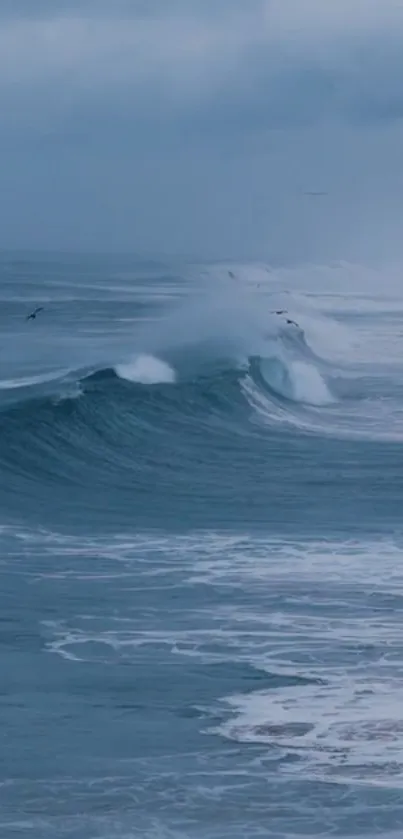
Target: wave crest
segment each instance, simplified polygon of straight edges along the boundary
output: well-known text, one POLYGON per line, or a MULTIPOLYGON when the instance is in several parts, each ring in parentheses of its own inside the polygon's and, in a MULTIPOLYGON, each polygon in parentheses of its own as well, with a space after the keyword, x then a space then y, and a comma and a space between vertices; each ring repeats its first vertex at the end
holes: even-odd
POLYGON ((176 372, 168 363, 154 356, 143 354, 139 355, 129 362, 118 364, 114 369, 118 377, 132 382, 136 382, 147 385, 160 384, 173 384, 176 380, 176 372))
POLYGON ((284 364, 276 358, 271 361, 262 360, 260 364, 261 374, 267 385, 278 395, 295 402, 316 406, 325 406, 331 404, 335 401, 323 377, 314 365, 302 360, 294 360, 284 364))

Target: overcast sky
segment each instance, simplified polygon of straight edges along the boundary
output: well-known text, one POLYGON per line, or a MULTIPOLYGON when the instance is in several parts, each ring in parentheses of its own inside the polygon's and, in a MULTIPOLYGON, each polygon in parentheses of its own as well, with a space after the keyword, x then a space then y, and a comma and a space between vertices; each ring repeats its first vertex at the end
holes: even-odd
POLYGON ((190 254, 201 257, 308 260, 401 257, 403 212, 403 0, 0 0, 0 247, 105 250, 190 254), (308 196, 304 192, 327 192, 324 196, 308 196))

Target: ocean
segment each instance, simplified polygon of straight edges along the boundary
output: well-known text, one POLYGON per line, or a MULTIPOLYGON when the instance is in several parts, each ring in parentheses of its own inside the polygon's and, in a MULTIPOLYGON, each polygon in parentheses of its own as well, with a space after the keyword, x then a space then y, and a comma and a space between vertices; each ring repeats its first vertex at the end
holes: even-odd
POLYGON ((386 273, 356 265, 273 266, 111 256, 3 253, 0 258, 0 469, 1 672, 0 835, 7 839, 296 839, 300 837, 401 837, 403 833, 403 296, 397 268, 386 273), (32 320, 25 319, 35 307, 44 307, 32 320))

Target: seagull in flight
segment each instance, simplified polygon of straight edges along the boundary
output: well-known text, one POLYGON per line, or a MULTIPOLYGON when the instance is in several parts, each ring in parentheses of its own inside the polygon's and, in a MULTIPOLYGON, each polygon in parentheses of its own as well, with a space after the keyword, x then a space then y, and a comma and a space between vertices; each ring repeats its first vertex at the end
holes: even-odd
MULTIPOLYGON (((290 318, 286 318, 286 323, 290 325, 293 325, 299 328, 299 324, 290 318)), ((273 313, 277 315, 281 315, 288 314, 287 310, 275 310, 273 313)))
POLYGON ((26 318, 27 321, 32 319, 33 320, 34 320, 39 312, 43 311, 44 307, 40 306, 33 310, 26 318))

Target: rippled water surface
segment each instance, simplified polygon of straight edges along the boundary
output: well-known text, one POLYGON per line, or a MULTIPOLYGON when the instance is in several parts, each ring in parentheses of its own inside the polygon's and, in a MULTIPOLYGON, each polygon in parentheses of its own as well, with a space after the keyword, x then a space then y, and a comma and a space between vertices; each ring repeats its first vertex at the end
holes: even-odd
POLYGON ((403 832, 403 544, 401 523, 403 478, 403 294, 358 266, 275 269, 258 266, 164 264, 117 257, 6 256, 0 261, 0 463, 1 681, 0 826, 4 837, 48 839, 233 839, 317 837, 400 837, 403 832), (44 306, 34 320, 24 319, 37 306, 44 306))

